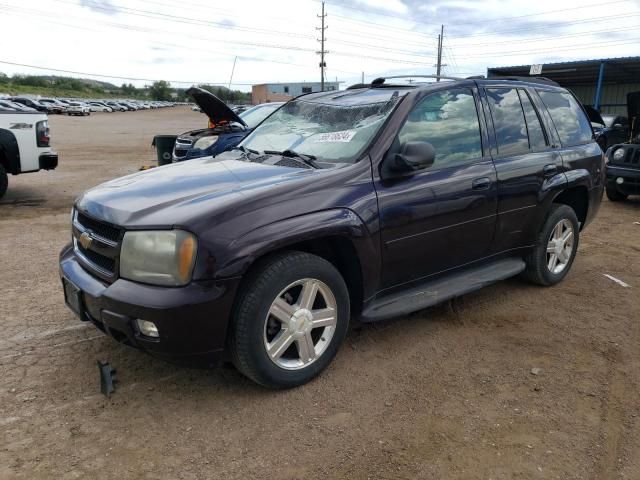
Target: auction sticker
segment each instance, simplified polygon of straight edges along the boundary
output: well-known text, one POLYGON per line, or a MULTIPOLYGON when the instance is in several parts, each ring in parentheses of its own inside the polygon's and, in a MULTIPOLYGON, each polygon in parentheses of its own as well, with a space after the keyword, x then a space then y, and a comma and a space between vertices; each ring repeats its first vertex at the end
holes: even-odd
POLYGON ((314 143, 325 143, 342 142, 346 143, 351 141, 356 134, 358 130, 346 130, 344 131, 330 132, 318 134, 314 140, 314 143))

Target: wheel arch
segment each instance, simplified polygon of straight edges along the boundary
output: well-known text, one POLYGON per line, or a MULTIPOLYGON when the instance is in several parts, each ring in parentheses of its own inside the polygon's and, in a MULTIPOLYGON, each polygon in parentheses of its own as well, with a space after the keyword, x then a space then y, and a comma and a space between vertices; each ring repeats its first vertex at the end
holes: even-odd
POLYGON ((375 287, 373 283, 379 276, 379 260, 374 241, 361 219, 353 212, 347 209, 335 209, 292 218, 261 227, 234 241, 229 247, 229 251, 234 252, 233 257, 222 262, 216 274, 221 277, 240 276, 246 277, 248 272, 272 255, 288 251, 300 251, 316 255, 330 262, 340 273, 344 279, 350 293, 352 313, 356 314, 361 312, 363 301, 375 287))
POLYGON ((14 134, 10 131, 6 129, 0 129, 0 162, 9 174, 16 174, 20 173, 20 163, 19 148, 17 140, 14 134))
POLYGON ((580 228, 583 228, 587 219, 589 208, 589 191, 587 187, 583 185, 575 185, 567 188, 557 194, 553 199, 553 203, 566 205, 573 209, 580 223, 580 228))

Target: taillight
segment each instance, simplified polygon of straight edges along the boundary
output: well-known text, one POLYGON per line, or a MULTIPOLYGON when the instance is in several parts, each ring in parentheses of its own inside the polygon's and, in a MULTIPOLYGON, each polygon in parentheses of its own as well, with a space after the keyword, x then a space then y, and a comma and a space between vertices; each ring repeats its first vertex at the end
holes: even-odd
POLYGON ((36 138, 38 147, 48 147, 50 142, 49 129, 48 120, 37 122, 36 127, 36 138))

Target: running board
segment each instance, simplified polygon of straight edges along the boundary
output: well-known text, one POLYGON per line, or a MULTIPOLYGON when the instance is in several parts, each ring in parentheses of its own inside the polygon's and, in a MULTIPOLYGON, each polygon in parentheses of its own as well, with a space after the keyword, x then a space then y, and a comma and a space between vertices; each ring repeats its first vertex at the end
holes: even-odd
POLYGON ((522 272, 526 266, 524 261, 519 258, 508 258, 478 267, 472 268, 429 282, 399 293, 384 296, 374 300, 372 304, 363 311, 360 319, 364 322, 373 322, 403 315, 429 307, 449 299, 469 293, 494 283, 514 276, 522 272))

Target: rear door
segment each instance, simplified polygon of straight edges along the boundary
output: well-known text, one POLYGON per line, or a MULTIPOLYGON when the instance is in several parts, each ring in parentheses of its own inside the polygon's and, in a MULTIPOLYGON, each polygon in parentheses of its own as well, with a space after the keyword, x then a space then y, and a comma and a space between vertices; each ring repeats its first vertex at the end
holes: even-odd
POLYGON ((481 119, 478 115, 479 99, 476 88, 453 88, 428 94, 417 102, 401 127, 390 152, 399 151, 403 143, 415 141, 430 142, 433 146, 436 154, 433 166, 406 176, 385 180, 378 178, 375 184, 377 190, 383 252, 383 289, 413 281, 474 261, 486 255, 494 235, 497 203, 496 196, 496 174, 488 149, 483 149, 486 129, 481 128, 481 119))
POLYGON ((537 208, 541 200, 540 196, 546 183, 563 171, 562 159, 547 131, 545 131, 539 110, 534 104, 534 92, 525 88, 510 86, 495 85, 484 88, 484 100, 488 106, 488 123, 493 123, 495 136, 492 152, 497 173, 498 193, 498 213, 496 237, 493 247, 493 253, 530 245, 537 229, 537 208))

